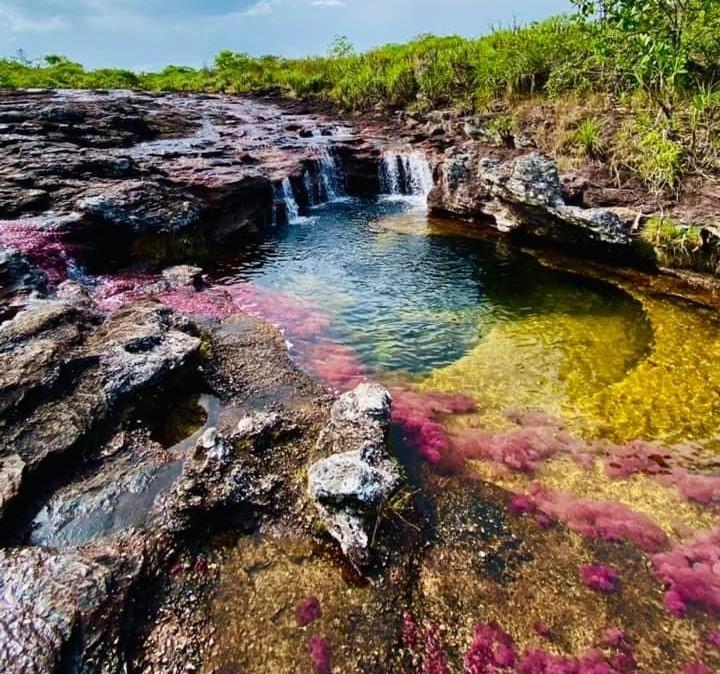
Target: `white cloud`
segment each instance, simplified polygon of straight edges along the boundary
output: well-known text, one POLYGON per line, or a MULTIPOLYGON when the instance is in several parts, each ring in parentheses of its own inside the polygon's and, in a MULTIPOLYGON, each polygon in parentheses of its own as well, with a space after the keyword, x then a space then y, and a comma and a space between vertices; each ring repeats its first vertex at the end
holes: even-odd
POLYGON ((344 0, 312 0, 311 5, 315 7, 324 8, 345 6, 344 0))
POLYGON ((257 16, 271 13, 276 2, 276 0, 258 0, 257 2, 249 7, 245 10, 235 13, 240 16, 257 16))
POLYGON ((52 16, 40 19, 34 19, 30 18, 16 8, 8 6, 4 7, 0 5, 0 26, 5 26, 11 33, 34 33, 53 32, 62 30, 68 27, 68 22, 57 16, 52 16))

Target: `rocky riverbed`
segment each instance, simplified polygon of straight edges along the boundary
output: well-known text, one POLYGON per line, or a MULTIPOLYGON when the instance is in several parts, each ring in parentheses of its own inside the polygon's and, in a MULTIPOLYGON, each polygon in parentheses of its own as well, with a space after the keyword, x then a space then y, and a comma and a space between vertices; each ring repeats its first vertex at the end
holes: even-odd
MULTIPOLYGON (((217 286, 202 270, 229 247, 263 264, 259 240, 328 201, 379 195, 427 199, 433 210, 490 226, 490 230, 616 262, 652 265, 636 244, 644 206, 612 203, 565 175, 527 139, 500 148, 458 116, 349 119, 296 102, 195 95, 28 91, 0 93, 0 592, 0 670, 10 673, 91 672, 421 672, 622 673, 636 671, 706 673, 719 666, 717 533, 696 534, 717 525, 718 478, 706 453, 692 457, 698 475, 644 445, 610 448, 635 491, 619 505, 601 490, 585 502, 563 492, 571 476, 585 490, 601 450, 545 416, 508 413, 512 431, 482 436, 486 454, 466 450, 478 429, 462 427, 477 403, 463 395, 372 383, 353 352, 318 335, 329 319, 297 299, 255 285, 217 286), (648 503, 677 512, 684 529, 647 519, 648 503), (288 353, 291 338, 311 349, 313 368, 288 353), (533 483, 536 471, 547 479, 553 491, 533 483), (670 499, 664 489, 678 489, 681 506, 670 499), (460 424, 450 436, 440 421, 460 424), (694 560, 685 576, 679 558, 694 560), (278 328, 291 318, 293 335, 278 328)), ((654 277, 587 264, 586 273, 665 297, 679 294, 716 309, 716 286, 707 278, 654 277)), ((571 267, 558 253, 546 253, 546 264, 571 267)))

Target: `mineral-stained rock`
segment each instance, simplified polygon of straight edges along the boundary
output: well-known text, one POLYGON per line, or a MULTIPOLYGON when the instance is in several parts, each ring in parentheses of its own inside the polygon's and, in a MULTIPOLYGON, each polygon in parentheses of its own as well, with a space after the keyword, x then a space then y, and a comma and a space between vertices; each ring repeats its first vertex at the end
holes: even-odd
POLYGON ((627 246, 632 244, 632 223, 635 216, 626 209, 590 209, 567 205, 564 200, 560 180, 555 162, 536 153, 505 160, 494 159, 477 154, 482 151, 474 143, 449 151, 440 166, 438 183, 430 196, 430 205, 435 209, 471 219, 491 219, 500 231, 507 232, 515 230, 563 243, 596 244, 627 246))
POLYGON ((359 565, 366 565, 370 560, 368 526, 379 507, 391 497, 401 484, 401 476, 398 464, 386 451, 386 442, 390 421, 390 396, 386 389, 376 384, 365 383, 340 397, 333 406, 330 419, 317 442, 319 450, 325 452, 332 451, 331 455, 316 462, 309 468, 308 487, 328 531, 338 542, 350 560, 359 565))
POLYGON ((3 609, 0 613, 0 670, 6 674, 47 674, 57 671, 61 664, 68 671, 75 671, 82 662, 82 669, 100 674, 112 674, 124 670, 124 658, 121 628, 130 591, 142 572, 145 554, 143 542, 131 536, 113 543, 86 549, 55 551, 39 548, 0 550, 0 595, 3 599, 3 609))

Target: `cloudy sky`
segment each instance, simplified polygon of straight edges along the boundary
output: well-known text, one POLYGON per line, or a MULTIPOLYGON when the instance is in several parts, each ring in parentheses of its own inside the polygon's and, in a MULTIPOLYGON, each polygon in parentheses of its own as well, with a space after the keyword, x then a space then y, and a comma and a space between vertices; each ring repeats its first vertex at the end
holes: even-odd
POLYGON ((90 67, 119 66, 140 70, 159 68, 170 63, 198 66, 212 61, 213 54, 226 48, 258 55, 272 53, 290 56, 323 53, 336 34, 346 35, 358 47, 363 49, 390 41, 402 41, 422 33, 478 35, 497 23, 525 22, 567 10, 570 0, 0 0, 0 56, 11 56, 21 47, 31 58, 50 53, 63 54, 90 67))

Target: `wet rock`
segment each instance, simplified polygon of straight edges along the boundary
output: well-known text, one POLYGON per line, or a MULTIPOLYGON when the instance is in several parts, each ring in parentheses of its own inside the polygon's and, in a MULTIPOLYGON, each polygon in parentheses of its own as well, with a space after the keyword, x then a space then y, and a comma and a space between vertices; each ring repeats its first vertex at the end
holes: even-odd
POLYGON ((402 480, 398 464, 387 452, 386 443, 390 420, 390 395, 381 385, 364 383, 353 391, 342 395, 333 406, 330 419, 318 441, 318 448, 324 452, 333 451, 331 455, 316 462, 309 469, 308 488, 328 531, 338 542, 350 560, 359 565, 367 565, 370 560, 368 527, 379 507, 391 497, 399 487, 402 480))
POLYGON ((0 616, 0 669, 7 674, 50 674, 64 667, 66 671, 74 671, 81 663, 99 674, 111 674, 123 670, 125 665, 121 627, 130 591, 142 572, 144 560, 143 544, 136 539, 128 538, 113 544, 81 550, 55 551, 38 548, 0 550, 0 594, 3 598, 3 610, 0 616))
MULTIPOLYGON (((186 364, 200 345, 200 340, 192 334, 192 327, 163 306, 152 302, 130 305, 104 319, 85 305, 58 300, 40 302, 0 326, 0 459, 17 454, 27 466, 23 474, 26 482, 51 457, 65 456, 71 450, 76 449, 89 432, 116 411, 119 404, 144 387, 160 383, 162 379, 186 364)), ((66 461, 66 470, 73 464, 66 461)))
POLYGON ((0 284, 3 290, 3 294, 44 295, 47 290, 46 280, 43 274, 33 267, 26 258, 16 251, 0 246, 0 284))
POLYGON ((123 437, 122 447, 113 451, 114 438, 103 449, 103 453, 114 453, 90 473, 55 492, 33 521, 30 539, 31 544, 57 548, 84 545, 133 528, 143 529, 156 497, 169 488, 180 473, 181 463, 177 458, 140 434, 132 438, 123 437))
POLYGON ((472 144, 462 148, 451 150, 440 167, 438 183, 430 196, 430 203, 433 208, 471 219, 490 218, 501 232, 518 231, 562 243, 575 244, 599 244, 629 247, 633 243, 632 230, 633 214, 624 209, 583 208, 566 204, 555 162, 538 154, 533 153, 506 160, 494 159, 478 155, 478 147, 472 144))
POLYGON ((260 475, 255 468, 247 459, 247 453, 242 443, 236 443, 218 432, 217 428, 208 428, 198 440, 195 450, 184 462, 181 475, 169 492, 158 499, 154 508, 153 525, 164 531, 175 533, 187 531, 198 523, 199 518, 206 519, 210 513, 255 507, 263 504, 276 485, 278 477, 271 474, 260 475))
POLYGON ((167 283, 169 288, 178 287, 191 287, 197 289, 203 286, 202 271, 200 267, 189 265, 178 265, 163 270, 162 274, 163 280, 167 283))
POLYGON ((77 210, 98 219, 103 223, 127 229, 137 234, 156 233, 175 233, 198 225, 200 217, 200 205, 189 195, 157 183, 141 181, 125 181, 105 187, 100 193, 86 195, 77 201, 76 206, 77 210))

